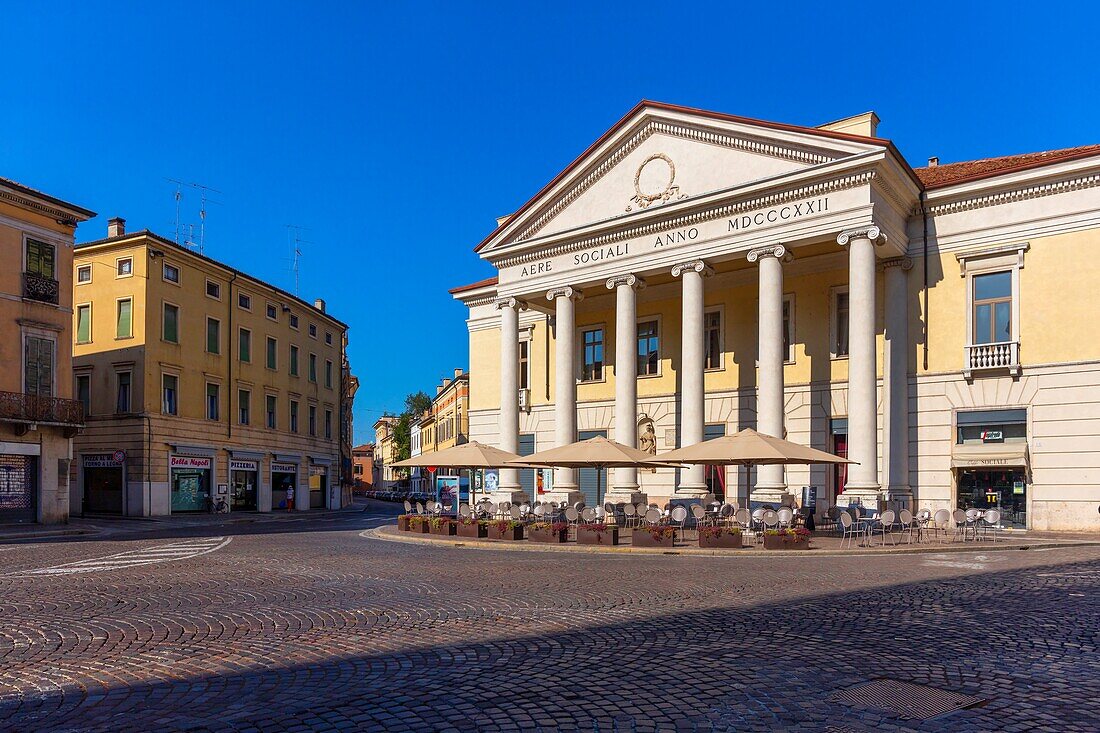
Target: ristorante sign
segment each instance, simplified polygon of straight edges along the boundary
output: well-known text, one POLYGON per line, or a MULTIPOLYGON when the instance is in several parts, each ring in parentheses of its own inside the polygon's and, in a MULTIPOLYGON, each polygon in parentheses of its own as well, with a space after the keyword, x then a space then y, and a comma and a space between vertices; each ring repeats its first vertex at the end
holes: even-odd
POLYGON ((513 279, 522 279, 585 267, 650 251, 671 249, 721 237, 749 233, 755 230, 828 213, 830 209, 830 197, 824 196, 749 211, 683 228, 584 249, 562 255, 540 259, 507 268, 513 279))

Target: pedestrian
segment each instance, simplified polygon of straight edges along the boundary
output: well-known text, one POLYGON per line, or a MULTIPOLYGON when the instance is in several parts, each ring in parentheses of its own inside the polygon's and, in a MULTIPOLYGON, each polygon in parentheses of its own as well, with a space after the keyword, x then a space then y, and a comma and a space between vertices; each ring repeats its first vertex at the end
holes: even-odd
POLYGON ((287 487, 286 494, 286 501, 287 511, 294 511, 294 494, 295 490, 292 485, 287 487))

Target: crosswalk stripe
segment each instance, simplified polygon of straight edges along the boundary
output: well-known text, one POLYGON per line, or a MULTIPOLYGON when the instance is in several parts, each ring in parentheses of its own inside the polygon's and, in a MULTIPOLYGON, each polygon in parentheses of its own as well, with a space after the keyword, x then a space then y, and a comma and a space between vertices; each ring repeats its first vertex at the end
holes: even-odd
POLYGON ((123 552, 108 556, 77 561, 51 567, 19 571, 8 574, 12 576, 45 575, 59 575, 121 569, 171 561, 188 559, 212 552, 228 544, 233 537, 214 537, 195 542, 170 544, 123 552))

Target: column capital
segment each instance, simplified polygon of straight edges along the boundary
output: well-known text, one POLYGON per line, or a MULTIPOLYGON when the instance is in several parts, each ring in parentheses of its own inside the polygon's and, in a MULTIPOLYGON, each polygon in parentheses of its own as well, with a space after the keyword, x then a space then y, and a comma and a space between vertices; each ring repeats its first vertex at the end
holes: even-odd
POLYGON ((501 309, 510 308, 518 310, 526 310, 528 304, 524 300, 514 297, 503 297, 495 299, 494 303, 496 309, 501 309))
POLYGON ((884 271, 891 268, 897 267, 904 271, 912 270, 913 262, 911 258, 907 256, 903 256, 882 260, 880 266, 884 271))
POLYGON ((713 269, 706 264, 703 260, 694 260, 678 264, 673 267, 671 273, 673 277, 678 277, 687 272, 695 272, 701 274, 702 277, 711 277, 714 273, 713 269))
POLYGON ((852 239, 867 239, 875 245, 880 246, 886 243, 888 238, 880 229, 876 224, 871 226, 858 228, 844 231, 837 236, 837 243, 842 246, 847 246, 852 239))
POLYGON ((777 244, 751 249, 747 255, 747 261, 751 263, 755 263, 762 257, 774 257, 782 262, 789 262, 793 259, 793 255, 783 244, 777 244))
POLYGON ((557 298, 562 297, 575 301, 579 301, 583 299, 584 295, 580 289, 570 286, 562 286, 564 287, 554 288, 547 291, 546 295, 547 301, 553 301, 557 298))
POLYGON ((628 286, 635 290, 640 290, 645 288, 647 284, 645 280, 640 276, 633 274, 625 274, 606 279, 606 289, 613 290, 620 286, 628 286))

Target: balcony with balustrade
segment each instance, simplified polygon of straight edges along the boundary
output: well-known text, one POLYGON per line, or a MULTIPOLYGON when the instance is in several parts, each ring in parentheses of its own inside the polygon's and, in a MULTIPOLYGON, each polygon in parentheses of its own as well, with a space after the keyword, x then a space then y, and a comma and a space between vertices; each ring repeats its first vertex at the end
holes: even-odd
POLYGON ((23 296, 24 300, 30 300, 57 305, 59 301, 59 295, 60 289, 58 281, 41 275, 29 272, 23 272, 23 296))
POLYGON ((21 435, 38 426, 52 426, 62 428, 65 436, 71 438, 84 426, 84 410, 83 403, 77 400, 59 398, 20 393, 0 392, 0 422, 14 423, 16 435, 21 435))
POLYGON ((969 380, 973 378, 976 373, 986 373, 1007 372, 1014 377, 1020 374, 1019 341, 1007 341, 979 344, 971 344, 966 346, 965 364, 963 372, 965 378, 969 380))

